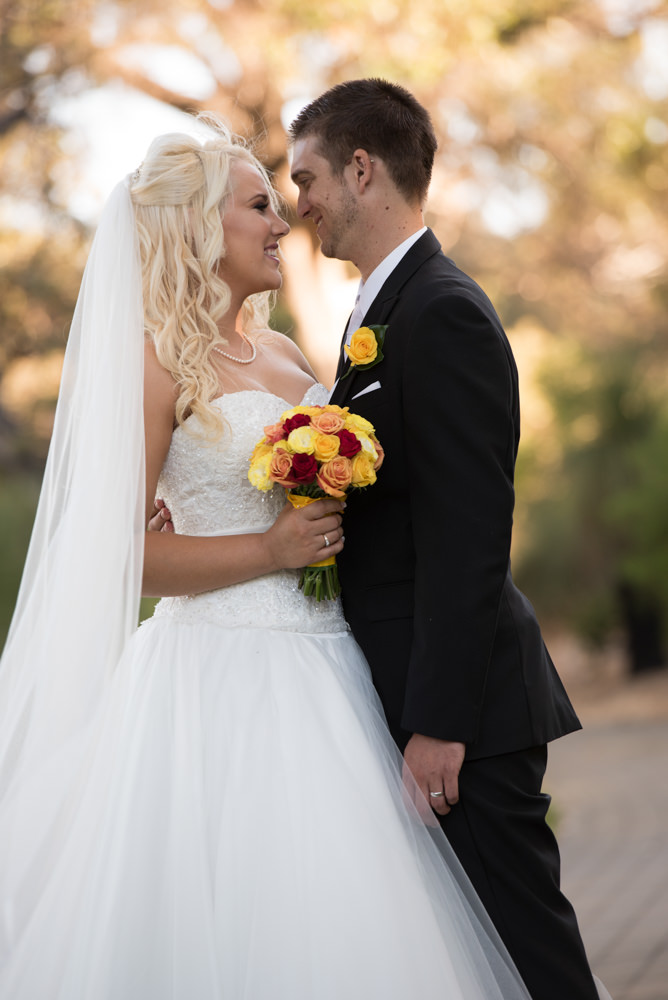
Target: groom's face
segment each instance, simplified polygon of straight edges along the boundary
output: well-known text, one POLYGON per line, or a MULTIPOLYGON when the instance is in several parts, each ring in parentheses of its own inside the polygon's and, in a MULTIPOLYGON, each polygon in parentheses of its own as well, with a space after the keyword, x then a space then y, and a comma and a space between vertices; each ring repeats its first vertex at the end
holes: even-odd
POLYGON ((321 251, 325 256, 346 260, 354 260, 355 232, 359 214, 356 197, 349 183, 345 171, 340 177, 334 174, 328 161, 318 150, 318 139, 313 135, 294 142, 291 175, 299 190, 297 211, 300 218, 312 220, 321 243, 321 251))

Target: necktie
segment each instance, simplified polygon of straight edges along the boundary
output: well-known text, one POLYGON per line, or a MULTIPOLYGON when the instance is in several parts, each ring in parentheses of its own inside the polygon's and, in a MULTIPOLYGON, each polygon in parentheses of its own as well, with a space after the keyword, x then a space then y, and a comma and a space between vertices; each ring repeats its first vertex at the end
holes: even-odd
POLYGON ((346 336, 345 343, 349 344, 353 333, 359 328, 363 318, 363 311, 360 305, 360 295, 358 294, 356 298, 354 307, 349 320, 346 332, 346 336))

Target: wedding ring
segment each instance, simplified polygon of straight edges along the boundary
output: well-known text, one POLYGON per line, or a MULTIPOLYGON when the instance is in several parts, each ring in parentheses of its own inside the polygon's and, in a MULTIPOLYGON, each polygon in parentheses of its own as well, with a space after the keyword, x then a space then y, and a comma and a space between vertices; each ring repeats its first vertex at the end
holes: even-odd
POLYGON ((441 797, 445 794, 444 793, 443 791, 430 791, 429 793, 430 797, 435 798, 441 797))
POLYGON ((323 536, 325 547, 329 547, 331 543, 330 542, 326 534, 323 534, 323 536))

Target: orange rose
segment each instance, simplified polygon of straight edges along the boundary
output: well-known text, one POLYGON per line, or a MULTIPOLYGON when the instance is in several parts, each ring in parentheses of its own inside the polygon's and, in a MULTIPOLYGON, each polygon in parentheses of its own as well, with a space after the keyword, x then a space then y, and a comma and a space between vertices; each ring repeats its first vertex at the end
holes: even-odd
POLYGON ((287 436, 283 426, 283 422, 280 422, 273 425, 265 426, 264 431, 267 440, 272 444, 285 439, 287 436))
POLYGON ((373 443, 377 452, 378 457, 374 465, 374 471, 378 471, 383 463, 385 455, 384 449, 382 447, 379 441, 374 437, 373 439, 373 443))
POLYGON ((339 455, 321 466, 317 479, 318 485, 329 495, 340 498, 345 495, 345 491, 352 481, 352 460, 339 455))
POLYGON ((344 418, 337 413, 326 411, 311 418, 311 425, 320 433, 326 435, 334 435, 344 427, 344 418))
POLYGON ((282 486, 289 488, 295 486, 296 482, 290 476, 292 465, 292 455, 282 448, 275 448, 269 467, 269 474, 272 480, 282 486))

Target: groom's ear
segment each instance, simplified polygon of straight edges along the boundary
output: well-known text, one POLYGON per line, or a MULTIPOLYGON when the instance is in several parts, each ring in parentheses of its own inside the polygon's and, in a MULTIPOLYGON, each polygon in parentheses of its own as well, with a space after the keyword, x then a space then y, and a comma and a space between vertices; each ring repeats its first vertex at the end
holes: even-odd
POLYGON ((355 183, 361 194, 371 181, 373 176, 375 160, 370 155, 366 149, 359 148, 354 151, 351 160, 351 165, 355 183))

